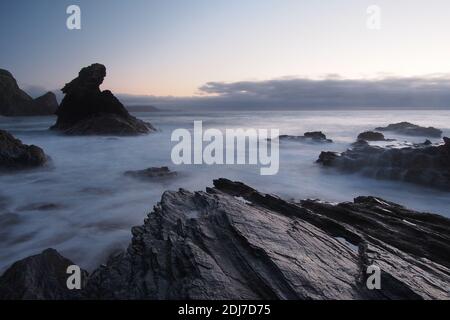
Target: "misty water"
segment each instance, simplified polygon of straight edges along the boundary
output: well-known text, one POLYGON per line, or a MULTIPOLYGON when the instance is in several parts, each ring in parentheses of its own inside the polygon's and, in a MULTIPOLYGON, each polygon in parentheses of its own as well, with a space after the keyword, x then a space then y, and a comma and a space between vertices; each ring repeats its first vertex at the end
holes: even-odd
MULTIPOLYGON (((54 117, 0 118, 0 128, 7 130, 27 144, 34 144, 42 147, 52 160, 47 168, 29 171, 0 174, 0 272, 17 260, 52 247, 81 266, 90 270, 106 260, 109 255, 126 248, 131 238, 130 227, 140 225, 165 190, 183 188, 194 191, 212 186, 212 180, 221 177, 242 181, 264 192, 276 194, 287 199, 317 198, 331 202, 350 201, 358 195, 373 195, 402 204, 412 209, 450 216, 450 197, 448 193, 406 183, 365 178, 357 174, 352 175, 342 174, 315 164, 321 151, 345 151, 360 132, 396 122, 407 121, 426 126, 434 126, 443 130, 445 135, 450 136, 450 111, 335 111, 191 112, 162 111, 136 114, 139 118, 151 122, 159 131, 149 135, 134 137, 65 137, 47 129, 55 121, 54 117), (275 176, 260 176, 259 166, 251 165, 188 165, 176 166, 172 164, 170 154, 175 143, 170 141, 171 132, 177 128, 192 129, 194 120, 202 120, 205 128, 279 128, 281 134, 301 135, 307 131, 321 130, 335 142, 331 144, 317 144, 294 142, 285 142, 280 145, 280 171, 275 176), (158 166, 168 166, 179 173, 174 179, 149 181, 141 181, 124 175, 124 171, 144 169, 158 166)), ((386 137, 412 142, 423 142, 425 137, 409 137, 386 133, 386 137)), ((436 143, 440 139, 430 139, 436 143)))

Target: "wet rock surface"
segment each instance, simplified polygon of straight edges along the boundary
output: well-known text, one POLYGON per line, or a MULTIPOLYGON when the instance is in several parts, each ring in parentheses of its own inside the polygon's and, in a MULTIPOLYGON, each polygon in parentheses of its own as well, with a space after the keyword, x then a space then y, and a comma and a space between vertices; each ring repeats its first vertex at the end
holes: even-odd
MULTIPOLYGON (((133 237, 127 251, 112 257, 90 275, 82 293, 84 299, 447 299, 450 282, 450 220, 441 216, 412 211, 396 204, 372 197, 358 197, 352 202, 337 204, 324 203, 316 200, 307 200, 296 203, 286 201, 276 196, 261 193, 242 183, 220 179, 214 181, 214 188, 209 188, 204 192, 191 192, 184 190, 164 193, 160 202, 148 216, 143 225, 132 228, 133 237), (376 264, 381 270, 381 290, 369 290, 366 285, 367 267, 376 264)), ((14 266, 0 278, 0 283, 8 282, 8 288, 16 288, 15 279, 22 279, 22 271, 14 266), (17 275, 11 278, 12 269, 17 275)), ((48 286, 30 277, 31 291, 41 292, 41 286, 48 286)), ((0 299, 16 293, 2 289, 0 299)), ((26 270, 35 268, 28 261, 26 270)), ((59 290, 50 298, 58 298, 59 290)), ((44 259, 49 265, 53 264, 51 260, 44 259)))
POLYGON ((48 158, 42 149, 34 145, 26 145, 6 131, 0 129, 0 170, 33 168, 42 166, 46 164, 48 160, 48 158))
POLYGON ((176 172, 172 171, 167 167, 153 167, 146 169, 142 170, 130 171, 125 172, 125 175, 140 179, 146 180, 150 180, 164 178, 169 178, 174 177, 178 174, 176 172))
POLYGON ((440 138, 442 135, 442 131, 436 128, 432 127, 423 127, 407 122, 401 122, 399 123, 391 124, 385 127, 379 127, 374 130, 379 131, 388 131, 393 132, 399 134, 413 136, 420 136, 440 138))
POLYGON ((51 129, 61 131, 66 134, 71 135, 135 135, 148 133, 155 130, 151 125, 132 116, 115 96, 109 90, 101 91, 100 87, 106 75, 106 66, 99 64, 93 64, 80 70, 79 76, 66 85, 62 90, 65 96, 57 112, 57 122, 51 129))
POLYGON ((326 135, 320 131, 317 131, 313 132, 307 132, 302 136, 282 135, 279 136, 280 141, 289 141, 308 142, 329 143, 330 143, 334 142, 330 139, 327 139, 326 135))
POLYGON ((423 185, 434 188, 450 191, 450 139, 444 136, 444 144, 432 144, 428 141, 422 144, 415 144, 411 146, 402 147, 390 146, 385 147, 373 146, 364 141, 360 141, 352 145, 352 148, 342 153, 332 152, 322 152, 317 162, 325 166, 334 167, 342 171, 350 173, 358 172, 371 177, 379 179, 383 179, 398 180, 423 185))

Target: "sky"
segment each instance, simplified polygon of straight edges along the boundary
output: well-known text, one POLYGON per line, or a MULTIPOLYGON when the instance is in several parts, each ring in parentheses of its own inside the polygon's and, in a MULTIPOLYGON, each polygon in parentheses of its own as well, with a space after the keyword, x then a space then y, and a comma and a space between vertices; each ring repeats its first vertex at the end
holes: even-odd
MULTIPOLYGON (((31 94, 46 90, 57 90, 76 76, 81 67, 97 62, 105 64, 107 68, 107 77, 102 87, 124 96, 176 97, 241 95, 249 92, 235 92, 236 86, 246 83, 260 84, 261 90, 274 81, 285 88, 305 84, 301 80, 319 80, 317 90, 327 86, 330 80, 382 81, 394 78, 405 84, 404 79, 433 78, 431 85, 436 85, 436 78, 445 78, 439 87, 448 85, 447 76, 450 72, 450 0, 334 0, 318 1, 284 0, 93 0, 86 1, 46 0, 1 0, 0 5, 0 67, 11 71, 21 86, 31 94), (66 26, 66 8, 74 3, 81 8, 81 30, 68 30, 66 26), (367 27, 367 8, 375 3, 381 10, 380 30, 372 30, 367 27), (234 88, 232 92, 223 92, 224 88, 234 88)), ((405 85, 411 89, 411 82, 405 85)))

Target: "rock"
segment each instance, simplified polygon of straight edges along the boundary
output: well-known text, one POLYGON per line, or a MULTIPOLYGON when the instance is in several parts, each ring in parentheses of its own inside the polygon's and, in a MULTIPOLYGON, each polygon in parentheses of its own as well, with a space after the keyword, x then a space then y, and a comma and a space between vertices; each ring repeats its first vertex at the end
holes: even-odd
MULTIPOLYGON (((289 202, 275 196, 261 193, 242 183, 220 179, 214 181, 214 188, 207 188, 206 192, 191 192, 181 189, 177 192, 165 192, 142 226, 132 228, 132 240, 126 252, 112 256, 106 264, 99 267, 90 275, 82 293, 84 299, 269 299, 377 299, 447 299, 450 282, 450 220, 442 216, 412 211, 396 204, 372 197, 358 197, 352 203, 330 204, 308 199, 299 203, 289 202), (367 269, 371 264, 381 269, 381 290, 369 290, 366 285, 367 269)), ((53 282, 53 277, 39 278, 45 282, 37 282, 30 276, 28 282, 33 284, 33 292, 40 291, 40 286, 48 287, 45 281, 53 282)), ((1 279, 11 279, 7 288, 17 288, 9 269, 1 279)), ((65 298, 66 293, 56 289, 52 299, 65 298)), ((0 298, 16 296, 16 291, 3 291, 0 298)))
POLYGON ((317 162, 322 164, 325 166, 331 166, 335 159, 339 157, 339 153, 335 152, 321 152, 320 156, 319 154, 319 160, 318 158, 317 162))
POLYGON ((31 110, 32 104, 33 99, 27 94, 19 88, 17 82, 13 76, 10 72, 6 70, 0 69, 0 114, 4 116, 17 116, 27 114, 31 110))
POLYGON ((134 171, 128 171, 124 174, 135 178, 144 179, 166 178, 168 178, 176 176, 177 174, 176 172, 172 172, 168 167, 152 167, 147 169, 134 171))
POLYGON ((330 139, 327 139, 326 135, 321 132, 322 131, 318 131, 316 132, 307 132, 302 136, 281 135, 279 137, 280 140, 301 141, 312 142, 328 143, 330 143, 334 142, 330 139))
MULTIPOLYGON (((81 292, 78 290, 68 290, 66 282, 69 275, 66 272, 68 267, 74 263, 60 255, 55 249, 47 249, 40 254, 26 258, 15 263, 0 277, 0 300, 59 300, 76 299, 81 297, 81 292)), ((87 272, 83 270, 81 280, 87 279, 87 272)))
POLYGON ((442 135, 442 131, 436 128, 432 127, 423 127, 407 122, 401 122, 399 123, 391 124, 386 127, 379 127, 374 130, 381 131, 390 131, 399 134, 413 136, 420 136, 440 138, 442 135))
POLYGON ((416 213, 376 198, 360 198, 351 203, 336 205, 323 204, 310 201, 298 204, 287 202, 277 197, 260 193, 244 184, 221 179, 215 181, 215 189, 193 193, 184 190, 164 193, 161 202, 148 217, 143 226, 133 228, 132 242, 127 251, 94 272, 89 279, 86 292, 89 298, 114 299, 445 299, 450 281, 450 236, 450 223, 448 219, 435 215, 416 213), (382 269, 382 289, 371 291, 366 288, 366 270, 369 265, 376 265, 382 269))
POLYGON ((58 104, 56 100, 56 97, 53 93, 49 92, 42 96, 34 100, 29 95, 19 88, 16 80, 10 72, 6 70, 0 69, 0 115, 7 116, 29 116, 48 115, 53 114, 57 110, 58 104))
POLYGON ((378 146, 371 146, 366 142, 359 142, 352 145, 352 148, 342 153, 322 152, 317 162, 327 166, 332 166, 344 172, 352 173, 359 172, 367 176, 379 179, 387 179, 405 181, 443 190, 450 191, 450 146, 450 139, 444 138, 444 144, 436 145, 426 143, 403 147, 393 146, 380 147, 378 146))
POLYGON ((21 169, 32 168, 42 166, 49 160, 42 149, 34 145, 25 145, 18 139, 14 138, 11 134, 4 130, 0 130, 0 169, 21 169))
POLYGON ((386 141, 386 140, 383 134, 378 132, 371 131, 368 131, 361 133, 358 135, 357 140, 374 141, 386 141))
POLYGON ((47 93, 35 99, 34 102, 36 112, 40 115, 51 115, 55 114, 58 108, 58 103, 56 97, 56 95, 52 92, 47 92, 47 93))
POLYGON ((131 116, 119 100, 109 90, 101 91, 99 87, 102 83, 106 74, 106 66, 99 64, 94 64, 84 68, 79 72, 79 76, 66 85, 62 90, 65 96, 57 112, 57 123, 50 128, 61 131, 66 134, 73 135, 135 135, 148 133, 155 130, 150 124, 131 116))

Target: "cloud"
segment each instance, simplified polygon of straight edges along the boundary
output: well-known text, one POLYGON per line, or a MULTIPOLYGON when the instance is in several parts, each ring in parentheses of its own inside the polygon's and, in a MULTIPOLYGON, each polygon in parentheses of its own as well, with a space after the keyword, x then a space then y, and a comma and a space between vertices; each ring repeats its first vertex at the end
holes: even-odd
MULTIPOLYGON (((438 74, 421 77, 395 77, 391 76, 375 79, 345 79, 338 75, 332 74, 323 79, 293 78, 285 78, 262 81, 244 81, 227 83, 223 82, 209 82, 199 88, 200 95, 189 97, 158 96, 142 95, 115 94, 126 106, 141 105, 151 105, 164 109, 236 110, 243 109, 266 110, 270 109, 281 110, 339 109, 450 109, 450 74, 438 74)), ((39 96, 48 91, 44 88, 37 86, 24 86, 24 90, 34 98, 39 96)), ((60 102, 63 96, 60 90, 52 90, 60 102)))
POLYGON ((121 95, 121 99, 127 104, 151 104, 159 107, 213 109, 286 109, 292 110, 299 109, 330 109, 359 108, 366 109, 381 108, 386 109, 393 108, 398 109, 421 108, 427 109, 450 108, 450 76, 445 74, 422 77, 411 77, 407 78, 393 77, 388 77, 377 79, 344 79, 338 75, 329 76, 324 79, 318 80, 303 78, 287 78, 262 81, 244 81, 228 83, 220 82, 209 82, 199 88, 201 95, 193 97, 166 97, 121 95))

